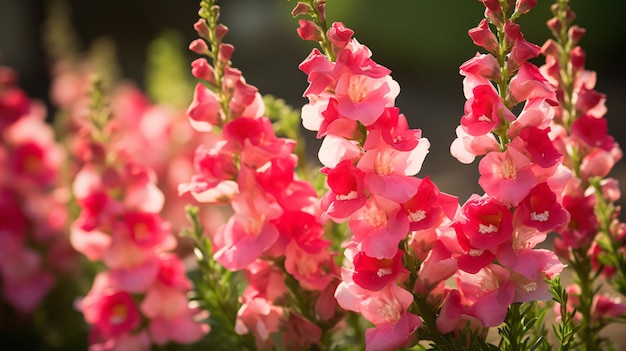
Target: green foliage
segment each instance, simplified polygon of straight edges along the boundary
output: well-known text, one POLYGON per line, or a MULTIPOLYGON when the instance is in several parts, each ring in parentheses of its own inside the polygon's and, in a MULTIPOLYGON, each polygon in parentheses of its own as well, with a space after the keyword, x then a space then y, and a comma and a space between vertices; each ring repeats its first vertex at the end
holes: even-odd
POLYGON ((104 143, 109 137, 105 131, 109 122, 112 117, 108 106, 107 95, 105 91, 103 80, 98 77, 93 80, 89 94, 90 99, 88 119, 92 126, 91 137, 95 141, 104 143))
POLYGON ((300 113, 292 107, 286 104, 285 100, 277 98, 271 95, 264 95, 263 99, 265 106, 265 114, 272 122, 276 135, 298 141, 295 147, 294 153, 298 156, 300 168, 305 168, 306 158, 304 153, 305 147, 304 137, 300 134, 300 126, 301 122, 300 113))
POLYGON ((502 350, 498 347, 485 341, 485 339, 481 331, 471 329, 469 326, 459 331, 459 336, 452 335, 450 334, 444 335, 433 342, 429 347, 424 349, 428 351, 456 351, 460 350, 473 351, 500 351, 502 350))
POLYGON ((184 51, 183 39, 180 34, 172 30, 166 30, 150 43, 147 50, 146 81, 147 91, 151 99, 157 103, 165 103, 177 108, 183 108, 188 105, 193 91, 193 81, 189 71, 187 59, 183 53, 184 51))
POLYGON ((277 98, 271 95, 264 95, 263 99, 266 109, 265 114, 273 123, 274 129, 277 135, 296 140, 300 141, 301 135, 299 131, 301 121, 299 112, 292 107, 286 104, 286 103, 283 99, 277 98))
POLYGON ((538 349, 544 341, 544 336, 540 335, 533 335, 533 330, 541 316, 535 315, 534 307, 538 302, 532 302, 523 304, 515 303, 509 306, 506 318, 502 326, 498 328, 501 339, 499 345, 500 349, 504 351, 533 351, 538 349))
POLYGON ((192 206, 186 206, 186 213, 193 228, 185 228, 182 234, 194 241, 196 260, 199 269, 190 273, 190 278, 194 283, 194 292, 189 301, 197 303, 200 308, 209 314, 206 321, 211 327, 211 332, 199 343, 208 346, 213 350, 223 351, 238 350, 256 350, 253 334, 238 335, 235 331, 235 324, 237 312, 241 305, 238 298, 243 291, 243 280, 238 273, 229 271, 214 260, 212 250, 212 243, 204 234, 204 230, 199 220, 199 208, 192 206))
POLYGON ((593 177, 589 179, 590 186, 594 189, 595 196, 597 200, 595 207, 595 213, 599 226, 599 234, 596 239, 596 243, 601 247, 601 253, 598 259, 603 266, 615 269, 615 273, 608 280, 616 290, 621 294, 626 296, 626 260, 622 248, 625 240, 619 237, 619 227, 619 209, 612 203, 605 198, 602 189, 602 179, 599 177, 593 177))
POLYGON ((570 311, 567 309, 568 295, 564 287, 561 285, 560 278, 557 277, 547 282, 550 286, 550 291, 553 297, 554 301, 560 305, 559 313, 560 315, 559 323, 553 325, 553 330, 554 334, 559 341, 559 346, 558 351, 564 351, 573 349, 578 346, 575 340, 576 334, 580 329, 580 325, 574 325, 574 316, 577 311, 570 311))
MULTIPOLYGON (((305 153, 306 149, 305 137, 301 134, 301 121, 300 112, 289 105, 282 99, 269 95, 264 95, 263 99, 265 106, 265 115, 271 120, 277 136, 284 137, 298 141, 293 152, 298 156, 298 165, 296 171, 298 175, 302 179, 306 179, 313 185, 319 196, 321 196, 327 192, 326 183, 326 177, 320 174, 319 169, 310 164, 308 158, 305 153)), ((341 237, 342 243, 345 237, 342 231, 341 237)), ((331 236, 335 234, 335 232, 331 232, 331 236)))

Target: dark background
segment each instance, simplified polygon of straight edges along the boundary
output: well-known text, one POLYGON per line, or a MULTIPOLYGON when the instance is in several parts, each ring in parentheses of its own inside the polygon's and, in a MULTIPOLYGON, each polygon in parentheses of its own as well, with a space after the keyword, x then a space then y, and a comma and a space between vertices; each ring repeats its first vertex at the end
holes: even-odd
MULTIPOLYGON (((462 78, 458 73, 458 66, 478 52, 466 33, 481 20, 484 9, 480 2, 471 0, 329 0, 327 6, 329 21, 340 20, 355 31, 357 39, 371 48, 377 62, 390 68, 402 89, 397 105, 410 121, 411 127, 422 129, 433 145, 420 176, 430 174, 442 190, 459 196, 462 203, 472 192, 482 192, 477 184, 477 163, 464 166, 449 155, 449 146, 455 136, 454 131, 463 112, 462 78)), ((307 101, 300 96, 306 87, 306 77, 296 66, 310 53, 313 43, 300 41, 295 32, 297 21, 291 18, 290 11, 296 2, 284 0, 225 0, 220 2, 222 9, 222 20, 231 30, 225 40, 236 46, 232 64, 242 70, 248 82, 258 87, 262 94, 272 94, 284 99, 297 109, 307 101)), ((198 0, 167 1, 163 0, 69 0, 71 21, 82 51, 99 36, 107 36, 115 42, 122 76, 143 84, 147 44, 167 28, 180 32, 186 43, 196 38, 192 25, 197 19, 198 0)), ((623 115, 626 110, 626 74, 624 68, 626 41, 623 17, 626 12, 626 2, 619 0, 571 0, 571 5, 577 16, 576 23, 588 30, 580 44, 587 53, 587 69, 598 71, 598 90, 607 94, 608 118, 611 133, 622 145, 626 145, 626 123, 623 115)), ((15 67, 19 72, 22 85, 30 95, 43 100, 47 99, 49 65, 43 48, 41 33, 46 16, 46 1, 0 0, 0 63, 15 67)), ((545 23, 551 16, 549 9, 551 1, 539 0, 537 7, 519 21, 528 41, 541 45, 550 35, 545 23)), ((624 160, 616 166, 612 175, 626 184, 626 166, 624 160)), ((316 154, 315 144, 309 144, 312 157, 316 154)), ((196 55, 187 53, 189 63, 196 55)))

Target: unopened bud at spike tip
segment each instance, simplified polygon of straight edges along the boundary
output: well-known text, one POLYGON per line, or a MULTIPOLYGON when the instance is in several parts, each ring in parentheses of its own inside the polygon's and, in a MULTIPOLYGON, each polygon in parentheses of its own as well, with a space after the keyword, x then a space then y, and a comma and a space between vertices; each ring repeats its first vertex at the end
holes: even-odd
POLYGON ((310 5, 307 4, 302 2, 298 2, 298 3, 294 8, 291 13, 291 14, 294 18, 300 15, 306 15, 312 12, 313 10, 310 5))

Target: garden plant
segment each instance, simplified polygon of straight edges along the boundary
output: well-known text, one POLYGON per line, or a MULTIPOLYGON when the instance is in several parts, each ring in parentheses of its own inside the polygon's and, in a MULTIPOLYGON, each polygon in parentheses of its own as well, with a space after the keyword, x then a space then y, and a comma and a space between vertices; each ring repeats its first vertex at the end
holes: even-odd
POLYGON ((465 97, 449 153, 462 164, 474 164, 481 192, 466 199, 444 192, 422 168, 431 147, 428 129, 419 129, 420 116, 405 116, 395 102, 402 90, 388 68, 374 60, 374 54, 345 23, 326 20, 334 1, 318 0, 292 1, 293 34, 310 44, 310 52, 297 67, 282 67, 307 81, 304 105, 292 107, 246 82, 216 0, 202 0, 194 27, 199 37, 188 45, 197 58, 189 64, 195 88, 177 68, 184 56, 165 37, 152 44, 152 70, 146 92, 117 78, 105 44, 88 59, 72 52, 68 29, 58 22, 48 33, 52 80, 50 94, 56 113, 52 124, 43 104, 27 96, 11 67, 0 67, 0 328, 10 350, 508 350, 615 350, 621 339, 603 333, 610 327, 622 330, 626 320, 626 225, 620 220, 620 188, 611 172, 623 153, 609 130, 605 95, 595 90, 596 72, 585 69, 585 51, 578 45, 585 32, 576 22, 569 0, 554 0, 547 26, 553 36, 541 44, 527 41, 520 19, 532 16, 537 0, 481 0, 485 13, 467 33, 476 47, 459 66, 459 94, 465 97), (304 143, 317 137, 317 151, 304 143))

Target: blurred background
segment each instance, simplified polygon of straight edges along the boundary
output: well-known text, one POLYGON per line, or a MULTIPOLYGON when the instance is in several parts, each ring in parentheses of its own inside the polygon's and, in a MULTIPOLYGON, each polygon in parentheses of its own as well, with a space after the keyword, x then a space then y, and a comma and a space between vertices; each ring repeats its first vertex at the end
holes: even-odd
MULTIPOLYGON (((481 192, 477 184, 477 164, 463 165, 449 155, 449 146, 455 136, 454 131, 462 114, 464 101, 458 67, 478 51, 467 35, 467 30, 477 25, 483 14, 483 4, 474 0, 328 0, 327 11, 330 21, 338 20, 355 30, 357 39, 371 48, 374 60, 391 69, 402 90, 396 104, 406 116, 413 128, 421 128, 433 145, 420 176, 429 174, 444 192, 458 195, 462 203, 473 192, 481 192)), ((313 47, 313 43, 300 41, 296 33, 297 21, 291 18, 290 11, 297 2, 284 0, 225 0, 220 3, 222 7, 222 22, 232 30, 224 40, 236 46, 232 64, 242 70, 248 82, 258 87, 262 94, 271 94, 284 99, 297 109, 307 101, 300 96, 306 87, 306 76, 296 68, 313 47)), ((181 50, 191 62, 196 56, 186 50, 187 43, 196 38, 192 25, 197 19, 198 0, 167 1, 163 0, 67 0, 66 14, 75 33, 78 50, 86 50, 98 37, 107 36, 114 43, 121 76, 132 80, 142 87, 145 77, 146 50, 150 42, 168 28, 181 35, 181 50)), ((610 132, 622 146, 626 145, 626 71, 623 66, 626 43, 626 33, 622 26, 626 3, 620 0, 571 0, 571 5, 577 16, 575 23, 588 29, 580 44, 587 53, 586 69, 598 71, 597 90, 607 94, 608 118, 610 132)), ((48 2, 31 0, 0 0, 0 63, 17 68, 23 88, 32 96, 47 101, 50 66, 42 35, 48 16, 48 2)), ((550 35, 544 23, 552 16, 549 7, 552 1, 540 0, 538 6, 519 22, 528 41, 541 45, 550 35)), ((624 190, 626 167, 622 160, 611 175, 620 179, 624 190)), ((313 140, 307 145, 311 157, 315 157, 317 146, 313 140)))

